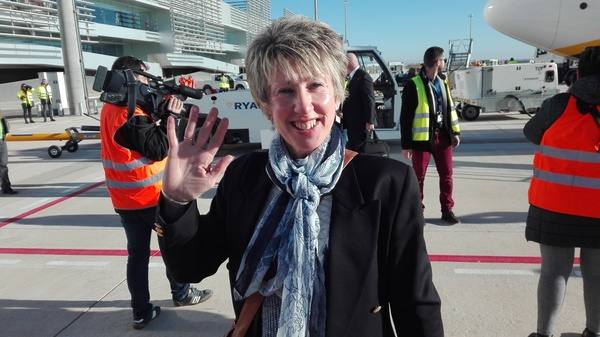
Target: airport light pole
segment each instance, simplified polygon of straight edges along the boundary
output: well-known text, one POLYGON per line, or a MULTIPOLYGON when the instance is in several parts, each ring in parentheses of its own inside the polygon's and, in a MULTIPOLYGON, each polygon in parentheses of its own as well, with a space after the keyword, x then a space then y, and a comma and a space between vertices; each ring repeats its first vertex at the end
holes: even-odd
POLYGON ((318 18, 318 0, 314 0, 314 20, 316 21, 320 20, 318 18))
POLYGON ((469 39, 472 40, 472 19, 473 15, 471 14, 469 14, 469 39))
POLYGON ((347 14, 348 0, 344 0, 344 41, 347 46, 349 44, 348 40, 347 25, 347 14))

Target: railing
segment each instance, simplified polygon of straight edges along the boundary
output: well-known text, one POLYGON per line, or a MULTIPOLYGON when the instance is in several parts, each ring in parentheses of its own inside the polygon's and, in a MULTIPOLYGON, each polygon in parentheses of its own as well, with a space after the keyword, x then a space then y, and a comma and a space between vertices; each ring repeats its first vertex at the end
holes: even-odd
MULTIPOLYGON (((21 38, 52 40, 60 40, 60 30, 58 16, 57 4, 56 0, 0 0, 0 36, 11 36, 21 38)), ((76 3, 81 32, 83 36, 91 36, 92 30, 88 24, 94 17, 93 9, 89 7, 90 1, 77 0, 76 3)))

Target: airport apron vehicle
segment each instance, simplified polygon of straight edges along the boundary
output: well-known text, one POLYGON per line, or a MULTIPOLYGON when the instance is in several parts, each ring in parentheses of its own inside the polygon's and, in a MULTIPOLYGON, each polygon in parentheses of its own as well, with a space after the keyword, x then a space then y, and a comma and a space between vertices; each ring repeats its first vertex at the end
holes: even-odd
MULTIPOLYGON (((219 90, 220 79, 221 75, 219 74, 210 74, 209 79, 203 80, 194 80, 194 88, 202 89, 205 94, 209 94, 218 92, 219 90)), ((243 76, 227 73, 223 75, 226 76, 229 84, 229 90, 244 90, 248 89, 248 84, 243 76)))
POLYGON ((6 135, 6 141, 67 141, 63 146, 52 145, 47 148, 48 155, 52 158, 59 158, 62 154, 63 150, 73 153, 77 151, 79 147, 78 143, 84 140, 100 139, 99 126, 84 126, 80 129, 73 127, 67 128, 63 133, 49 133, 27 134, 14 134, 10 133, 6 135))
MULTIPOLYGON (((225 140, 225 144, 234 144, 251 143, 260 144, 264 148, 268 147, 274 133, 271 123, 266 119, 263 113, 253 99, 249 90, 238 90, 211 94, 199 100, 189 98, 187 102, 197 105, 202 112, 207 112, 213 107, 218 107, 220 118, 229 118, 229 129, 225 140)), ((374 81, 374 86, 376 101, 376 112, 377 116, 376 131, 381 140, 400 139, 399 121, 400 117, 401 92, 386 63, 382 58, 379 51, 374 47, 351 47, 346 50, 355 54, 361 67, 370 74, 374 81)))
POLYGON ((558 80, 559 84, 564 84, 569 85, 573 83, 576 79, 576 75, 578 63, 576 59, 566 57, 557 55, 546 51, 540 48, 534 48, 535 50, 533 61, 536 63, 547 62, 553 62, 557 64, 558 74, 558 80))
POLYGON ((477 119, 481 113, 495 111, 507 112, 512 111, 518 111, 529 114, 538 110, 544 100, 560 92, 558 84, 558 75, 556 63, 518 63, 478 67, 472 67, 451 72, 452 96, 457 105, 456 110, 463 119, 471 121, 477 119))

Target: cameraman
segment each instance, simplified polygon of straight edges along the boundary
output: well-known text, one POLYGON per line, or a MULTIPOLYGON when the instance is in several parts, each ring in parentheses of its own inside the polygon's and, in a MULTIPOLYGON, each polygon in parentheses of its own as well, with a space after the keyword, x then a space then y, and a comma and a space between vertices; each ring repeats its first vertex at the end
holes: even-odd
MULTIPOLYGON (((166 133, 166 120, 154 120, 146 104, 137 102, 132 118, 128 121, 128 110, 127 105, 122 106, 104 102, 101 114, 100 128, 101 132, 101 154, 106 180, 106 185, 115 210, 119 214, 127 239, 128 260, 127 265, 127 278, 133 312, 133 328, 141 329, 160 314, 160 307, 151 304, 148 286, 148 269, 151 235, 154 224, 155 210, 161 190, 163 172, 165 165, 168 148, 166 133)), ((167 278, 170 284, 174 306, 191 305, 206 301, 212 294, 211 290, 199 290, 187 284, 176 283, 167 269, 167 278)), ((118 57, 112 66, 112 71, 129 69, 146 72, 147 68, 143 61, 131 56, 118 57)), ((183 105, 180 99, 173 97, 169 100, 167 107, 172 113, 180 113, 183 105)), ((142 85, 148 85, 148 79, 141 75, 135 74, 135 79, 142 85)))

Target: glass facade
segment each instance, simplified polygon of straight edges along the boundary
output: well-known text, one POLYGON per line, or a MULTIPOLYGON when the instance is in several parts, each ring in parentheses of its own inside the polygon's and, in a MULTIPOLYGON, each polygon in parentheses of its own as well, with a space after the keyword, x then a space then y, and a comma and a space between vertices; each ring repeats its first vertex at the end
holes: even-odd
POLYGON ((153 14, 149 12, 137 11, 133 10, 127 11, 101 7, 96 5, 91 7, 94 9, 94 17, 93 22, 104 24, 129 28, 145 30, 157 32, 159 29, 153 14))
MULTIPOLYGON (((73 0, 76 6, 83 51, 101 55, 119 56, 128 53, 147 60, 151 54, 176 54, 189 55, 190 65, 202 64, 192 56, 198 56, 216 60, 213 65, 209 59, 206 67, 219 67, 219 63, 230 63, 243 58, 245 48, 254 35, 270 23, 271 0, 73 0), (121 30, 117 27, 134 29, 139 31, 121 30), (98 27, 97 24, 107 25, 112 27, 98 27)), ((15 44, 32 45, 60 46, 61 31, 57 8, 58 0, 0 0, 0 42, 15 41, 15 44)), ((178 63, 178 68, 187 65, 178 63)), ((165 61, 166 65, 172 64, 171 61, 165 61)))
POLYGON ((101 44, 82 44, 82 51, 89 52, 98 54, 109 55, 118 57, 124 55, 123 47, 122 45, 110 44, 103 43, 101 44))

